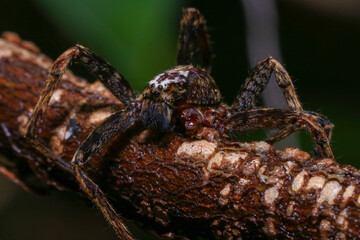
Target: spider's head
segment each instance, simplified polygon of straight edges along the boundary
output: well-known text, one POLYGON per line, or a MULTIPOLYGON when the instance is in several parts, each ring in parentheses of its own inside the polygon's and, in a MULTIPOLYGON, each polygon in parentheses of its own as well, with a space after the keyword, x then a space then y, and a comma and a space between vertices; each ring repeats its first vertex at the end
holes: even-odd
POLYGON ((215 105, 220 103, 221 99, 220 93, 212 77, 205 71, 187 64, 186 66, 178 66, 163 73, 158 75, 152 80, 150 81, 148 86, 143 93, 141 97, 143 104, 141 112, 141 118, 145 127, 150 128, 155 128, 160 130, 167 131, 172 129, 172 115, 174 108, 192 105, 215 105))

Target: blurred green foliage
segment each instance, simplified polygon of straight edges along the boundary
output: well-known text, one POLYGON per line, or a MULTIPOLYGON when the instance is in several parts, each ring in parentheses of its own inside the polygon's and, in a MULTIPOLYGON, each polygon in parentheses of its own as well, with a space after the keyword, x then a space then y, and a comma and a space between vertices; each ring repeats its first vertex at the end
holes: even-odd
POLYGON ((33 0, 42 10, 45 15, 54 22, 60 31, 75 43, 81 44, 90 48, 106 59, 128 79, 136 90, 141 91, 144 87, 144 81, 150 81, 154 75, 175 65, 176 42, 178 21, 181 13, 180 11, 179 1, 159 0, 142 0, 130 1, 108 0, 103 1, 93 0, 67 0, 63 1, 51 0, 33 0))

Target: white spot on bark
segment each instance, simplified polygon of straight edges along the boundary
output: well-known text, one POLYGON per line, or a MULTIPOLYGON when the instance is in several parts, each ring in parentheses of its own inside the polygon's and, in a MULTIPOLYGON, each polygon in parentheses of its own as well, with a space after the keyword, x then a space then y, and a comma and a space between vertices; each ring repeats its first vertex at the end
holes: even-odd
POLYGON ((25 113, 23 114, 19 116, 18 115, 17 121, 18 125, 18 129, 21 134, 21 135, 25 135, 26 131, 26 128, 29 121, 29 118, 25 113))
POLYGON ((294 209, 295 201, 290 201, 288 206, 286 210, 287 217, 288 215, 290 217, 293 213, 294 209))
POLYGON ((305 171, 300 172, 296 177, 295 177, 292 185, 292 189, 294 192, 298 192, 303 185, 305 180, 304 179, 306 175, 307 177, 308 173, 305 171))
POLYGON ((61 95, 62 97, 64 91, 61 89, 56 89, 53 93, 53 94, 50 99, 49 101, 49 105, 53 105, 52 104, 60 102, 61 98, 61 95))
POLYGON ((257 174, 261 182, 265 183, 269 177, 270 176, 268 176, 264 174, 266 171, 268 167, 267 165, 262 165, 264 166, 261 166, 258 172, 258 174, 257 174))
POLYGON ((257 152, 261 152, 268 151, 271 147, 271 145, 264 141, 255 141, 257 142, 253 142, 249 144, 251 148, 252 148, 257 152))
POLYGON ((61 126, 55 129, 55 133, 50 140, 50 144, 51 148, 55 154, 60 155, 63 151, 63 145, 62 143, 65 138, 66 130, 66 126, 61 126))
POLYGON ((306 187, 306 190, 317 189, 319 189, 323 188, 323 187, 325 183, 325 177, 321 176, 315 176, 310 178, 308 183, 306 187))
POLYGON ((248 180, 244 178, 240 178, 238 183, 240 186, 244 186, 250 183, 250 180, 248 180))
POLYGON ((184 158, 190 157, 196 159, 207 159, 215 152, 217 145, 217 144, 203 140, 198 140, 200 141, 185 142, 179 147, 177 151, 177 155, 184 158))
POLYGON ((247 154, 245 152, 245 154, 234 152, 229 152, 231 153, 227 153, 223 156, 223 160, 226 162, 231 163, 229 164, 234 164, 239 161, 240 158, 243 158, 240 156, 245 156, 246 158, 247 154))
POLYGON ((209 171, 220 167, 223 159, 223 157, 226 153, 222 151, 217 153, 216 153, 210 160, 208 164, 207 168, 209 171))
POLYGON ((289 174, 294 167, 298 165, 297 164, 291 161, 286 161, 288 162, 285 162, 284 166, 287 174, 289 174))
POLYGON ((219 168, 221 168, 222 165, 227 167, 228 168, 235 168, 239 163, 243 162, 245 157, 249 154, 241 152, 229 152, 219 151, 221 152, 217 152, 210 160, 208 164, 207 168, 209 171, 212 170, 219 168))
POLYGON ((300 150, 296 148, 290 148, 292 147, 288 148, 287 148, 281 152, 282 157, 286 159, 289 158, 293 158, 298 161, 304 161, 310 158, 310 155, 307 153, 300 150))
POLYGON ((107 118, 112 114, 110 110, 111 109, 105 108, 103 109, 101 109, 94 112, 89 116, 89 123, 92 124, 97 125, 99 124, 107 118))
POLYGON ((346 209, 345 209, 341 211, 338 216, 336 220, 336 224, 340 227, 341 230, 347 230, 348 228, 349 223, 347 219, 348 215, 346 209))
POLYGON ((329 182, 328 182, 322 190, 320 194, 320 196, 317 201, 320 204, 327 202, 331 205, 334 204, 334 201, 338 194, 342 188, 338 181, 331 181, 329 182))
POLYGON ((279 194, 278 188, 275 186, 269 188, 265 191, 264 195, 264 199, 265 203, 267 206, 271 206, 273 203, 277 198, 279 194))
POLYGON ((231 184, 229 183, 225 185, 225 186, 220 192, 219 204, 222 206, 226 205, 227 204, 229 200, 228 199, 231 192, 231 184))
POLYGON ((344 195, 343 193, 343 198, 342 202, 345 203, 353 196, 355 189, 355 185, 352 184, 348 186, 345 190, 344 195))
POLYGON ((223 197, 228 197, 229 194, 231 189, 231 184, 229 183, 227 184, 226 184, 224 188, 220 191, 220 195, 223 197))

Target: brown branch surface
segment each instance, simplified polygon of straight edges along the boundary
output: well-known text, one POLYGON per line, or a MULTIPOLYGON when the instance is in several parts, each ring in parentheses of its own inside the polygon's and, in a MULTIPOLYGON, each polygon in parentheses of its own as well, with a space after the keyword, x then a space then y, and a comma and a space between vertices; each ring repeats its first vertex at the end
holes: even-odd
MULTIPOLYGON (((214 143, 203 139, 189 139, 177 133, 162 135, 146 132, 139 133, 135 128, 128 136, 119 136, 92 159, 88 169, 91 177, 107 194, 113 203, 121 209, 121 213, 152 224, 159 233, 178 232, 194 237, 196 233, 211 234, 216 238, 227 239, 249 238, 298 239, 333 239, 360 238, 360 202, 359 171, 353 167, 341 165, 330 159, 315 160, 301 150, 290 148, 280 151, 264 142, 254 142, 250 143, 234 141, 225 138, 214 143), (120 207, 125 205, 127 210, 120 207)), ((98 81, 91 85, 67 72, 51 100, 38 132, 41 141, 53 152, 62 158, 65 164, 51 164, 23 138, 26 125, 43 87, 52 62, 33 45, 21 40, 14 35, 6 34, 0 40, 0 152, 10 160, 0 163, 0 173, 30 191, 40 192, 45 188, 70 189, 79 192, 69 164, 73 154, 92 129, 113 112, 123 106, 98 81), (34 181, 33 176, 42 181, 34 181)))

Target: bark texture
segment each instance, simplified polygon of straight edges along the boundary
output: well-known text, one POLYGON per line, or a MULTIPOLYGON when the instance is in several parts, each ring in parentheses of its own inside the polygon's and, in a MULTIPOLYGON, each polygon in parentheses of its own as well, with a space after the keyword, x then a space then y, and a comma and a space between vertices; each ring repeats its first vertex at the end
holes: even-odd
MULTIPOLYGON (((341 165, 330 159, 314 160, 309 154, 291 147, 281 152, 265 142, 240 142, 224 138, 213 142, 203 139, 190 139, 178 133, 161 135, 148 131, 140 132, 134 129, 126 136, 119 136, 92 159, 88 169, 91 177, 103 190, 122 214, 152 226, 160 234, 171 232, 179 233, 193 238, 198 234, 223 239, 255 239, 259 238, 282 239, 335 239, 360 238, 360 172, 352 166, 341 165)), ((29 191, 41 192, 47 189, 70 190, 80 192, 74 179, 69 162, 77 148, 90 132, 109 115, 124 106, 99 82, 91 84, 67 72, 51 100, 38 133, 42 142, 54 153, 61 157, 64 163, 52 164, 23 138, 28 120, 44 85, 52 61, 45 56, 32 44, 21 40, 15 35, 7 33, 0 40, 0 151, 9 161, 0 163, 0 173, 29 191)))

